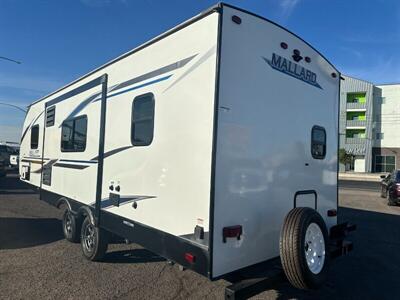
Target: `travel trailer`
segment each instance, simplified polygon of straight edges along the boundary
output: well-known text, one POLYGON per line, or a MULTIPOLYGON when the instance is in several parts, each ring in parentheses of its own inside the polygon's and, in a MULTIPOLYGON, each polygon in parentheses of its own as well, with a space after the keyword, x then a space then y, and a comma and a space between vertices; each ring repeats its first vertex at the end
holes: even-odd
POLYGON ((104 255, 111 237, 117 236, 139 244, 165 258, 214 280, 248 267, 280 257, 285 275, 294 286, 305 289, 318 287, 325 281, 331 258, 351 250, 351 243, 344 241, 344 234, 352 228, 347 223, 337 224, 338 192, 338 116, 340 73, 327 59, 301 38, 269 20, 226 4, 219 4, 37 101, 30 105, 23 128, 20 153, 20 175, 22 180, 37 187, 42 200, 64 209, 63 230, 67 240, 81 243, 83 254, 88 260, 101 260, 104 255))

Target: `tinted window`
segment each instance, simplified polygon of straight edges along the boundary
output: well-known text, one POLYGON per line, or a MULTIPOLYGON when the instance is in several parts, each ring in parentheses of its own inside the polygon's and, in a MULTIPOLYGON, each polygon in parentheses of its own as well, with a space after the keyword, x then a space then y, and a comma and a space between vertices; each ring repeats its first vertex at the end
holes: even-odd
POLYGON ((68 120, 63 122, 62 126, 61 147, 62 152, 82 152, 86 149, 87 131, 87 116, 82 116, 84 117, 79 117, 74 119, 68 120))
POLYGON ((36 125, 31 128, 31 149, 36 149, 38 148, 39 138, 39 125, 36 125))
POLYGON ((396 165, 395 156, 388 156, 379 155, 375 156, 375 171, 378 172, 392 172, 394 169, 395 171, 396 165))
POLYGON ((139 96, 134 99, 132 107, 132 120, 131 137, 131 141, 133 145, 143 146, 150 145, 153 139, 154 127, 154 95, 150 93, 143 95, 139 96))
POLYGON ((319 126, 315 126, 312 128, 312 132, 311 136, 312 138, 311 145, 311 149, 312 157, 316 159, 322 159, 325 157, 326 153, 326 132, 324 128, 319 126))

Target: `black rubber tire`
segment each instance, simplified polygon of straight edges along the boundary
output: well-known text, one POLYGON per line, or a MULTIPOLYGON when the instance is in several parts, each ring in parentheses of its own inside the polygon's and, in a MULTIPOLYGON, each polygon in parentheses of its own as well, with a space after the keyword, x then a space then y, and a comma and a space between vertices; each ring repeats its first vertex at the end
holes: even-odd
POLYGON ((385 198, 383 188, 382 186, 380 196, 381 198, 385 198))
POLYGON ((280 255, 283 269, 289 282, 295 287, 301 289, 316 289, 323 285, 326 281, 329 269, 330 259, 327 228, 324 221, 317 211, 313 209, 304 207, 299 207, 291 210, 285 219, 280 238, 280 255), (307 264, 305 252, 305 237, 307 228, 312 222, 318 225, 324 237, 325 247, 325 261, 321 271, 317 274, 312 273, 307 264))
POLYGON ((388 199, 388 204, 386 205, 391 206, 396 206, 396 203, 394 202, 389 198, 388 199))
POLYGON ((390 195, 391 194, 387 191, 386 197, 388 202, 388 206, 395 206, 395 203, 391 200, 390 195))
POLYGON ((91 261, 101 261, 104 257, 108 247, 109 239, 109 233, 105 230, 101 228, 97 227, 92 223, 91 218, 87 216, 84 220, 82 224, 81 235, 81 246, 82 252, 85 258, 91 261), (91 239, 87 237, 89 231, 92 231, 91 239), (89 246, 91 243, 92 247, 89 246))
POLYGON ((69 209, 66 209, 64 212, 62 222, 63 233, 66 240, 71 241, 69 242, 77 243, 80 241, 81 229, 80 227, 81 223, 77 217, 73 215, 69 209))

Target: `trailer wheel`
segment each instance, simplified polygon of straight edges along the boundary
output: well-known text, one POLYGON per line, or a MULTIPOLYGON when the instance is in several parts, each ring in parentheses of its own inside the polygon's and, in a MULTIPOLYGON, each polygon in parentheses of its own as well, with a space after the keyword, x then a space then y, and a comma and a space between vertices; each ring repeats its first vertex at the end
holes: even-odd
POLYGON ((91 221, 90 217, 88 215, 83 222, 81 232, 81 246, 83 254, 85 258, 91 261, 100 261, 104 256, 107 250, 109 238, 108 232, 101 228, 95 226, 91 221))
POLYGON ((62 222, 63 231, 65 239, 71 242, 72 242, 76 243, 80 241, 80 224, 78 219, 72 213, 68 208, 64 212, 62 222))
POLYGON ((285 219, 280 238, 280 255, 283 268, 287 278, 292 285, 300 289, 314 289, 320 287, 326 280, 328 272, 330 259, 328 249, 328 236, 326 226, 321 216, 313 209, 304 207, 292 209, 285 219))

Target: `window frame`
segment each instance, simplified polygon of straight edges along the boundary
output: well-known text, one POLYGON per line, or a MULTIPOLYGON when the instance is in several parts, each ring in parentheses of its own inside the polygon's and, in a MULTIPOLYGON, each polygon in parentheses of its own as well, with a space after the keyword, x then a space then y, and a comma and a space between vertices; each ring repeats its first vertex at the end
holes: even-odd
POLYGON ((30 144, 30 149, 34 149, 35 150, 39 148, 39 140, 40 128, 39 124, 36 124, 31 127, 30 144), (33 129, 36 129, 37 127, 37 142, 36 147, 33 147, 32 144, 32 139, 33 129))
POLYGON ((389 165, 394 167, 392 171, 390 171, 390 175, 393 171, 396 171, 396 155, 388 155, 376 154, 374 158, 374 166, 375 172, 383 172, 386 173, 387 167, 389 165), (386 157, 394 157, 394 164, 390 163, 388 165, 386 157), (378 164, 377 159, 379 157, 380 157, 382 162, 379 162, 378 164), (381 171, 378 171, 378 166, 380 166, 381 171))
POLYGON ((384 133, 382 132, 376 132, 376 138, 374 139, 379 140, 383 140, 384 138, 384 133))
POLYGON ((155 110, 155 98, 153 93, 151 92, 147 92, 149 93, 142 94, 135 97, 132 102, 131 113, 131 133, 130 131, 131 144, 134 146, 147 146, 151 145, 154 138, 154 130, 155 110), (145 142, 135 141, 134 138, 134 111, 135 103, 139 100, 143 98, 148 98, 146 97, 151 96, 151 102, 153 106, 152 125, 152 134, 151 139, 149 142, 145 142))
POLYGON ((310 149, 312 157, 315 159, 323 159, 326 157, 327 149, 327 138, 326 131, 324 127, 318 125, 314 125, 311 130, 311 149, 310 149), (314 141, 313 136, 314 130, 322 130, 324 134, 324 142, 322 143, 314 141), (324 151, 323 155, 318 155, 313 152, 313 146, 315 145, 323 145, 324 147, 324 151))
POLYGON ((81 115, 76 117, 67 119, 62 122, 61 127, 61 133, 60 146, 61 152, 85 152, 87 145, 87 140, 88 122, 88 118, 86 114, 85 115, 81 115), (74 150, 76 149, 66 150, 64 149, 62 143, 63 145, 63 131, 64 123, 67 122, 73 121, 73 125, 72 134, 73 139, 74 139, 75 131, 75 121, 81 119, 86 119, 86 131, 85 146, 83 150, 74 150))

